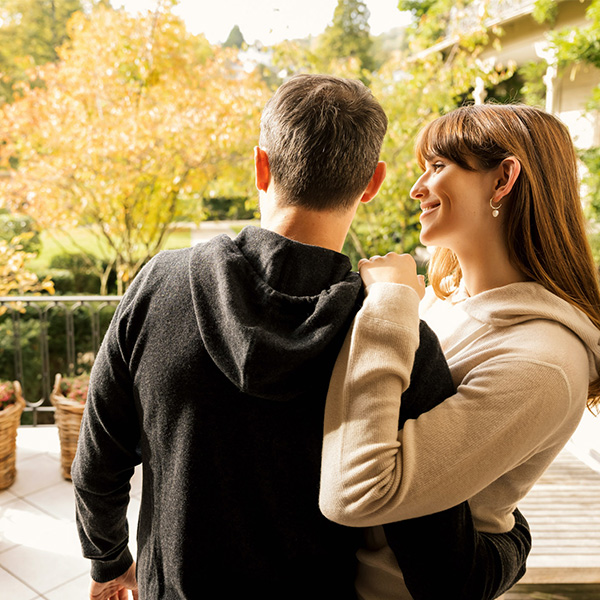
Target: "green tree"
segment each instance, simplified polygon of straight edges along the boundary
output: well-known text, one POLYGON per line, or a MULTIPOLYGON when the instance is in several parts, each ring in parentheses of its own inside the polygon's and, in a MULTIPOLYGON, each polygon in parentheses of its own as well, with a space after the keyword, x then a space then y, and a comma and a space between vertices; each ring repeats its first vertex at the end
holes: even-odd
POLYGON ((411 12, 415 16, 419 18, 427 14, 427 13, 439 0, 400 0, 398 4, 399 10, 411 12))
POLYGON ((449 30, 452 9, 459 10, 470 0, 460 0, 456 2, 452 0, 400 0, 398 6, 400 10, 412 12, 414 18, 408 33, 413 47, 413 51, 423 51, 437 43, 450 34, 449 30))
POLYGON ((541 60, 539 61, 530 61, 519 67, 518 74, 521 80, 521 86, 519 92, 519 96, 524 103, 533 106, 537 106, 541 108, 545 108, 546 86, 543 79, 547 69, 547 65, 546 61, 541 60))
POLYGON ((333 19, 319 39, 318 48, 319 57, 326 62, 338 59, 355 58, 359 61, 361 69, 371 73, 374 67, 374 62, 372 52, 373 41, 371 37, 369 21, 370 13, 364 1, 360 0, 339 0, 334 12, 333 19))
MULTIPOLYGON (((585 63, 600 68, 600 0, 592 0, 586 11, 586 22, 584 26, 566 28, 552 31, 548 39, 556 47, 558 64, 563 68, 576 63, 585 63)), ((540 5, 538 0, 538 6, 543 7, 549 14, 553 16, 557 4, 556 0, 546 0, 540 5)), ((544 19, 546 12, 540 12, 538 19, 544 19)))
POLYGON ((238 25, 235 25, 230 32, 227 39, 222 46, 227 47, 235 47, 241 49, 245 43, 243 35, 238 25))

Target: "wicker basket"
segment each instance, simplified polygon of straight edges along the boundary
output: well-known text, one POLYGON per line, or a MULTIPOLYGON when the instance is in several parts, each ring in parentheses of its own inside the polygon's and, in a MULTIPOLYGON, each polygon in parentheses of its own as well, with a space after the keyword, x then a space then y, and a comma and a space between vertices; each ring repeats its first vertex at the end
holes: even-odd
POLYGON ((81 403, 67 398, 60 393, 61 374, 57 374, 50 399, 56 409, 55 414, 55 421, 58 427, 60 441, 62 474, 65 479, 71 480, 71 466, 76 452, 80 428, 85 405, 81 403))
POLYGON ((25 400, 23 399, 21 387, 18 381, 14 381, 14 385, 16 398, 16 402, 0 412, 0 490, 6 489, 12 485, 16 476, 16 442, 17 430, 19 426, 22 413, 25 407, 25 400))

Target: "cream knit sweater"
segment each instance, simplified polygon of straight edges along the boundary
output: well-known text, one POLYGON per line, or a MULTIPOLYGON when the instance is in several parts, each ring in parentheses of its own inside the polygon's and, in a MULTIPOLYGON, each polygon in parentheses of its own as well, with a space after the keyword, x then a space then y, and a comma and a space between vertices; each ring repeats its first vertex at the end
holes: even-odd
MULTIPOLYGON (((320 502, 321 510, 331 520, 350 526, 372 526, 437 512, 468 499, 477 529, 489 532, 507 532, 514 525, 513 510, 573 434, 585 407, 589 380, 598 376, 600 365, 600 333, 582 312, 535 283, 518 283, 488 291, 471 298, 460 294, 443 302, 429 290, 420 307, 421 315, 439 336, 458 393, 415 420, 409 420, 401 431, 397 430, 401 393, 407 388, 418 339, 419 302, 416 293, 405 285, 376 283, 369 287, 365 302, 348 334, 333 373, 326 407, 320 502)), ((401 576, 380 528, 370 530, 367 548, 360 553, 359 592, 363 598, 410 598, 407 591, 399 588, 401 576)))

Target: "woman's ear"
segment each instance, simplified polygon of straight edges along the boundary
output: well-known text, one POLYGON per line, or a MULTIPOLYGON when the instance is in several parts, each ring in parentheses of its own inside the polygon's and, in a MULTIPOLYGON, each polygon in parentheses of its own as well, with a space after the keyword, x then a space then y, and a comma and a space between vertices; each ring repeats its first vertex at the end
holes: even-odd
POLYGON ((518 159, 513 156, 510 156, 502 161, 498 168, 498 173, 496 181, 494 198, 496 202, 510 193, 521 171, 521 164, 518 159))

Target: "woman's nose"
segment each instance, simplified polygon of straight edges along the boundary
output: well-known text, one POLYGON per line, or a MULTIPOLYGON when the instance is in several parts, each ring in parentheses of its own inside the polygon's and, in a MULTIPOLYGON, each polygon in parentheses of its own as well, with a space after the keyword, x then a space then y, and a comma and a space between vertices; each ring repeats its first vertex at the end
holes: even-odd
POLYGON ((425 195, 426 189, 423 183, 423 174, 415 183, 412 187, 410 191, 410 197, 413 199, 422 199, 425 195))

